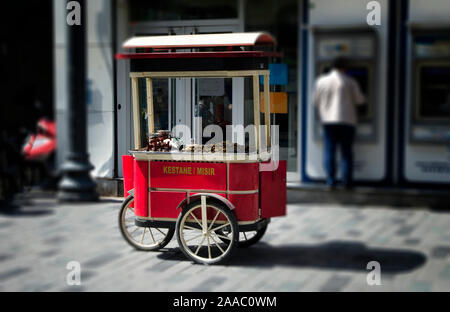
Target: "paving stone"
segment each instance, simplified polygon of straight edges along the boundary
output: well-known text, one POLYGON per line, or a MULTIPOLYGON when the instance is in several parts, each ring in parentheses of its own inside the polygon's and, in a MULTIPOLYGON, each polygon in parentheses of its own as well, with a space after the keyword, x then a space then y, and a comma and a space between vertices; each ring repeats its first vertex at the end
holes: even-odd
POLYGON ((0 229, 4 229, 12 226, 13 224, 13 222, 7 221, 3 221, 5 222, 0 222, 0 229))
MULTIPOLYGON (((67 239, 62 236, 51 236, 53 237, 44 240, 44 243, 50 245, 59 245, 63 244, 66 240, 67 239)), ((54 231, 57 232, 59 231, 54 231)))
POLYGON ((357 220, 351 219, 343 223, 344 228, 353 228, 358 225, 359 222, 357 220))
POLYGON ((320 289, 320 291, 331 292, 337 292, 342 290, 346 285, 350 283, 351 279, 350 277, 346 276, 341 276, 335 275, 325 282, 325 283, 320 289))
POLYGON ((247 249, 238 249, 227 264, 208 266, 194 264, 181 254, 175 239, 162 251, 148 253, 136 251, 125 242, 120 234, 117 223, 117 215, 120 204, 103 203, 83 205, 59 205, 52 199, 45 201, 32 201, 33 207, 24 207, 24 211, 33 210, 50 210, 50 213, 17 217, 0 215, 0 232, 4 223, 8 239, 0 240, 0 291, 7 291, 231 291, 404 291, 439 290, 448 291, 450 287, 450 266, 448 262, 450 233, 450 213, 419 210, 406 208, 400 211, 377 207, 334 205, 288 204, 288 217, 273 219, 265 236, 261 242, 247 249), (366 265, 369 260, 378 260, 382 263, 382 286, 369 287, 366 282, 366 265), (82 285, 74 287, 66 285, 67 263, 73 260, 80 261, 82 285))
POLYGON ((313 233, 312 235, 311 233, 311 238, 317 239, 318 240, 322 240, 326 238, 327 236, 327 234, 323 233, 313 233))
POLYGON ((404 236, 410 235, 414 230, 414 226, 410 225, 403 225, 405 226, 401 226, 396 233, 397 235, 404 236))
POLYGON ((108 253, 101 255, 94 258, 82 264, 83 266, 95 268, 103 265, 115 260, 119 257, 120 257, 120 254, 116 253, 108 253))
POLYGON ((26 292, 43 292, 48 291, 51 289, 52 285, 50 284, 41 284, 43 285, 35 284, 29 284, 31 285, 26 285, 23 287, 23 291, 26 292))
POLYGON ((190 276, 186 274, 181 273, 177 273, 170 276, 170 278, 166 280, 166 282, 171 283, 177 283, 182 282, 188 279, 190 276))
POLYGON ((362 236, 362 232, 357 230, 349 230, 348 232, 347 230, 347 235, 353 237, 357 237, 362 236))
MULTIPOLYGON (((441 277, 445 279, 449 279, 450 281, 450 263, 446 265, 445 265, 444 269, 441 271, 440 276, 441 277)), ((447 288, 447 292, 450 288, 447 288)), ((449 286, 450 287, 450 283, 449 286)))
POLYGON ((432 285, 430 282, 420 281, 415 281, 411 286, 410 290, 416 292, 427 292, 431 291, 432 287, 432 285))
POLYGON ((82 269, 81 272, 80 277, 81 281, 85 282, 86 281, 90 279, 96 275, 96 272, 92 270, 90 270, 82 269))
POLYGON ((25 274, 30 271, 28 268, 15 268, 13 269, 1 272, 0 273, 0 282, 3 282, 8 280, 25 274))
POLYGON ((58 254, 59 250, 55 249, 51 250, 46 250, 39 253, 39 256, 44 257, 52 257, 58 254))
POLYGON ((163 260, 155 264, 151 264, 148 268, 147 270, 150 272, 163 272, 170 268, 172 268, 174 265, 175 264, 171 261, 167 260, 163 260))
POLYGON ((86 291, 86 288, 82 286, 79 286, 75 285, 73 286, 69 286, 65 288, 59 290, 59 291, 64 292, 82 292, 86 291))
POLYGON ((283 292, 293 292, 297 291, 302 288, 305 284, 304 280, 300 282, 296 281, 284 281, 286 282, 282 282, 278 289, 278 291, 283 292))
POLYGON ((436 246, 438 247, 434 247, 431 252, 431 256, 432 258, 441 259, 445 259, 449 257, 450 255, 450 246, 436 246))
POLYGON ((383 245, 389 242, 390 238, 386 236, 383 236, 379 235, 381 236, 374 238, 376 239, 374 239, 370 241, 378 245, 383 245))
POLYGON ((12 255, 10 254, 0 254, 0 262, 3 262, 12 258, 12 255))
POLYGON ((207 280, 203 282, 199 285, 190 290, 190 291, 197 292, 206 292, 210 291, 215 287, 218 285, 219 285, 225 281, 227 279, 224 277, 219 277, 215 276, 215 277, 208 278, 207 280))
POLYGON ((391 221, 394 224, 402 224, 402 225, 407 222, 407 219, 403 218, 392 218, 391 221))
POLYGON ((361 214, 356 214, 358 215, 354 215, 353 218, 356 221, 361 222, 366 220, 367 218, 366 216, 361 214))
POLYGON ((420 244, 421 240, 422 239, 414 238, 408 238, 404 240, 404 243, 407 245, 416 245, 420 244))

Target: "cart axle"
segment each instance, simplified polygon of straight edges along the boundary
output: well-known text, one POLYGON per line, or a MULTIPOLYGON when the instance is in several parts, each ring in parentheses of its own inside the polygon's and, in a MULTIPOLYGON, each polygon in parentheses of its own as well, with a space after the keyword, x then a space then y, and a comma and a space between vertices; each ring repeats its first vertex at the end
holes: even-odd
MULTIPOLYGON (((141 227, 164 228, 168 228, 170 229, 175 228, 176 220, 172 221, 156 220, 144 220, 136 218, 135 223, 136 226, 141 227)), ((264 219, 248 224, 238 224, 239 232, 257 231, 268 225, 270 223, 270 219, 264 219)), ((190 225, 188 226, 201 230, 201 228, 196 222, 190 222, 185 224, 190 225)), ((208 228, 211 222, 208 222, 208 228)))

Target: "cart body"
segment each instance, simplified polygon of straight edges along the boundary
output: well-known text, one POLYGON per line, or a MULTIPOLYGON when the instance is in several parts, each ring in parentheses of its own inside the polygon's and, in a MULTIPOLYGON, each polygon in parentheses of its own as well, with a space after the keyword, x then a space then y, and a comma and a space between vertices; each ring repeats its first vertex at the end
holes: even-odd
POLYGON ((156 243, 151 229, 169 229, 163 242, 155 245, 157 249, 167 243, 167 237, 171 238, 176 227, 178 244, 185 254, 196 262, 213 263, 223 260, 238 237, 235 232, 257 231, 255 242, 263 235, 271 218, 286 215, 286 161, 275 160, 271 147, 269 67, 269 60, 275 53, 242 49, 248 45, 252 48, 258 44, 273 44, 275 39, 266 33, 241 34, 202 35, 132 38, 123 45, 127 49, 145 49, 145 52, 118 54, 116 58, 129 60, 132 85, 134 146, 129 155, 122 155, 125 202, 119 220, 124 237, 130 242, 132 238, 127 229, 124 211, 131 207, 136 226, 144 228, 141 241, 132 244, 139 249, 144 249, 145 228, 149 228, 152 239, 156 243), (153 109, 153 80, 161 78, 184 78, 228 78, 243 77, 251 79, 253 90, 254 144, 255 150, 238 155, 237 151, 222 153, 199 154, 194 153, 153 151, 142 147, 143 137, 141 123, 139 79, 145 80, 146 92, 148 133, 154 133, 153 109), (187 243, 195 238, 186 239, 183 231, 202 232, 203 238, 198 247, 190 248, 187 243), (198 51, 204 48, 228 47, 227 51, 198 51), (200 248, 206 239, 208 243, 207 251, 202 257, 200 248), (221 251, 217 256, 211 255, 211 244, 221 251), (194 52, 176 51, 185 48, 194 49, 194 52), (227 248, 218 244, 219 238, 226 243, 227 248), (265 113, 261 124, 261 110, 265 113))
POLYGON ((284 216, 286 212, 286 161, 279 161, 278 166, 274 166, 272 171, 260 171, 261 164, 259 161, 239 163, 227 162, 200 162, 178 161, 138 160, 134 156, 122 155, 124 174, 124 194, 128 197, 128 192, 133 189, 135 200, 134 204, 136 217, 143 220, 176 221, 182 208, 200 194, 216 198, 220 196, 220 200, 235 213, 239 224, 247 224, 269 218, 284 216))

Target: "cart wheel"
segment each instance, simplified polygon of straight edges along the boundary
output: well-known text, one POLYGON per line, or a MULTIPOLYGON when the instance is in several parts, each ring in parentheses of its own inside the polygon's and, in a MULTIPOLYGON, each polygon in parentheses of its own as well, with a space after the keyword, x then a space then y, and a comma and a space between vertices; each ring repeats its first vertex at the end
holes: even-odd
POLYGON ((230 256, 234 249, 238 238, 238 228, 236 219, 233 213, 228 209, 222 205, 216 202, 208 202, 205 215, 202 214, 202 206, 199 200, 188 205, 181 213, 177 221, 176 228, 177 240, 181 250, 186 256, 197 263, 208 264, 218 263, 224 261, 230 256), (228 236, 218 234, 218 230, 227 228, 228 232, 228 236), (226 244, 221 241, 226 240, 226 244))
MULTIPOLYGON (((266 225, 259 230, 242 232, 239 233, 239 237, 238 248, 244 248, 249 247, 259 242, 265 233, 267 229, 268 225, 266 225)), ((228 236, 228 233, 227 229, 222 229, 217 233, 221 235, 220 237, 224 236, 228 236)), ((223 240, 224 244, 228 242, 228 240, 223 240)))
POLYGON ((122 235, 128 243, 138 250, 147 251, 156 251, 166 246, 171 240, 174 234, 174 229, 145 227, 139 227, 135 225, 135 219, 134 208, 130 206, 134 201, 134 197, 130 194, 123 203, 119 215, 119 225, 122 235))

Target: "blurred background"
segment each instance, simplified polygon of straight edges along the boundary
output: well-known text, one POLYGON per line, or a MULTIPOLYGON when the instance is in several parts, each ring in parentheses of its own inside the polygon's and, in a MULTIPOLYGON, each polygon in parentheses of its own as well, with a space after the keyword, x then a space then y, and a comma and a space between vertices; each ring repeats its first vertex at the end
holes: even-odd
MULTIPOLYGON (((444 0, 380 1, 380 25, 368 25, 368 1, 264 1, 243 0, 227 1, 145 1, 97 0, 88 2, 87 61, 88 152, 95 169, 91 172, 100 185, 102 194, 120 195, 122 172, 120 157, 130 149, 132 140, 131 125, 130 85, 126 63, 114 60, 115 53, 122 52, 121 45, 130 36, 255 31, 269 31, 277 38, 288 79, 280 87, 287 95, 287 109, 273 115, 273 121, 280 126, 281 157, 288 160, 288 181, 294 185, 313 185, 324 181, 325 175, 322 164, 322 131, 310 100, 315 78, 326 71, 334 57, 341 55, 351 60, 350 73, 359 83, 368 100, 360 111, 355 148, 355 177, 359 185, 424 188, 448 187, 450 182, 450 28, 447 17, 450 10, 450 4, 444 0)), ((1 47, 2 86, 4 97, 2 108, 2 142, 9 141, 16 149, 24 143, 26 136, 43 116, 55 122, 59 148, 52 158, 52 172, 56 173, 63 160, 67 133, 65 120, 67 113, 65 46, 66 9, 64 1, 28 1, 27 11, 10 2, 2 12, 1 47)), ((175 106, 168 104, 157 109, 155 121, 165 127, 172 126, 178 114, 175 106)), ((182 91, 166 85, 160 85, 162 97, 182 91)))
MULTIPOLYGON (((287 95, 287 109, 273 115, 273 122, 280 126, 280 157, 288 161, 289 204, 339 204, 350 209, 349 218, 353 218, 355 205, 405 206, 448 209, 450 182, 450 22, 450 2, 446 0, 379 0, 380 25, 368 25, 368 14, 372 12, 366 0, 167 0, 163 1, 123 0, 91 0, 87 3, 87 74, 86 91, 88 152, 94 168, 91 173, 97 184, 97 191, 101 196, 123 197, 122 167, 121 156, 130 151, 133 141, 129 68, 126 62, 115 61, 114 54, 123 52, 121 45, 128 38, 139 35, 167 35, 267 31, 277 38, 288 77, 280 86, 287 95), (315 78, 328 70, 332 59, 344 55, 350 62, 350 73, 359 83, 367 98, 363 108, 359 110, 355 152, 355 190, 330 193, 324 188, 323 149, 322 131, 311 101, 315 78)), ((0 109, 0 191, 2 203, 10 203, 17 193, 18 205, 27 206, 30 192, 37 189, 55 191, 68 142, 67 117, 66 0, 29 0, 24 2, 7 1, 0 12, 0 83, 2 98, 0 109), (25 157, 23 150, 29 141, 46 146, 38 155, 25 157)), ((440 235, 439 246, 428 246, 425 253, 436 252, 444 264, 448 257, 448 215, 440 210, 439 233, 435 233, 427 212, 420 210, 419 215, 411 211, 412 220, 401 213, 379 222, 384 223, 399 219, 413 245, 422 236, 407 230, 409 220, 425 227, 421 231, 440 235)), ((190 122, 191 111, 176 112, 176 104, 158 107, 155 118, 161 127, 171 127, 179 116, 190 122)), ((158 87, 163 97, 176 96, 182 89, 165 84, 158 87)), ((59 207, 51 199, 36 202, 39 207, 59 207)), ((11 247, 2 236, 2 251, 6 258, 11 247)), ((386 232, 387 241, 397 233, 392 229, 386 232)), ((442 264, 444 274, 450 275, 450 266, 442 264)), ((442 282, 437 289, 444 290, 449 284, 442 282)), ((424 277, 418 289, 429 284, 424 277)), ((337 276, 332 280, 338 284, 343 280, 337 276)), ((331 231, 319 240, 334 236, 331 231)), ((428 242, 438 239, 430 235, 428 242)), ((312 234, 323 233, 316 229, 312 234)), ((6 218, 1 224, 9 224, 6 218)))

